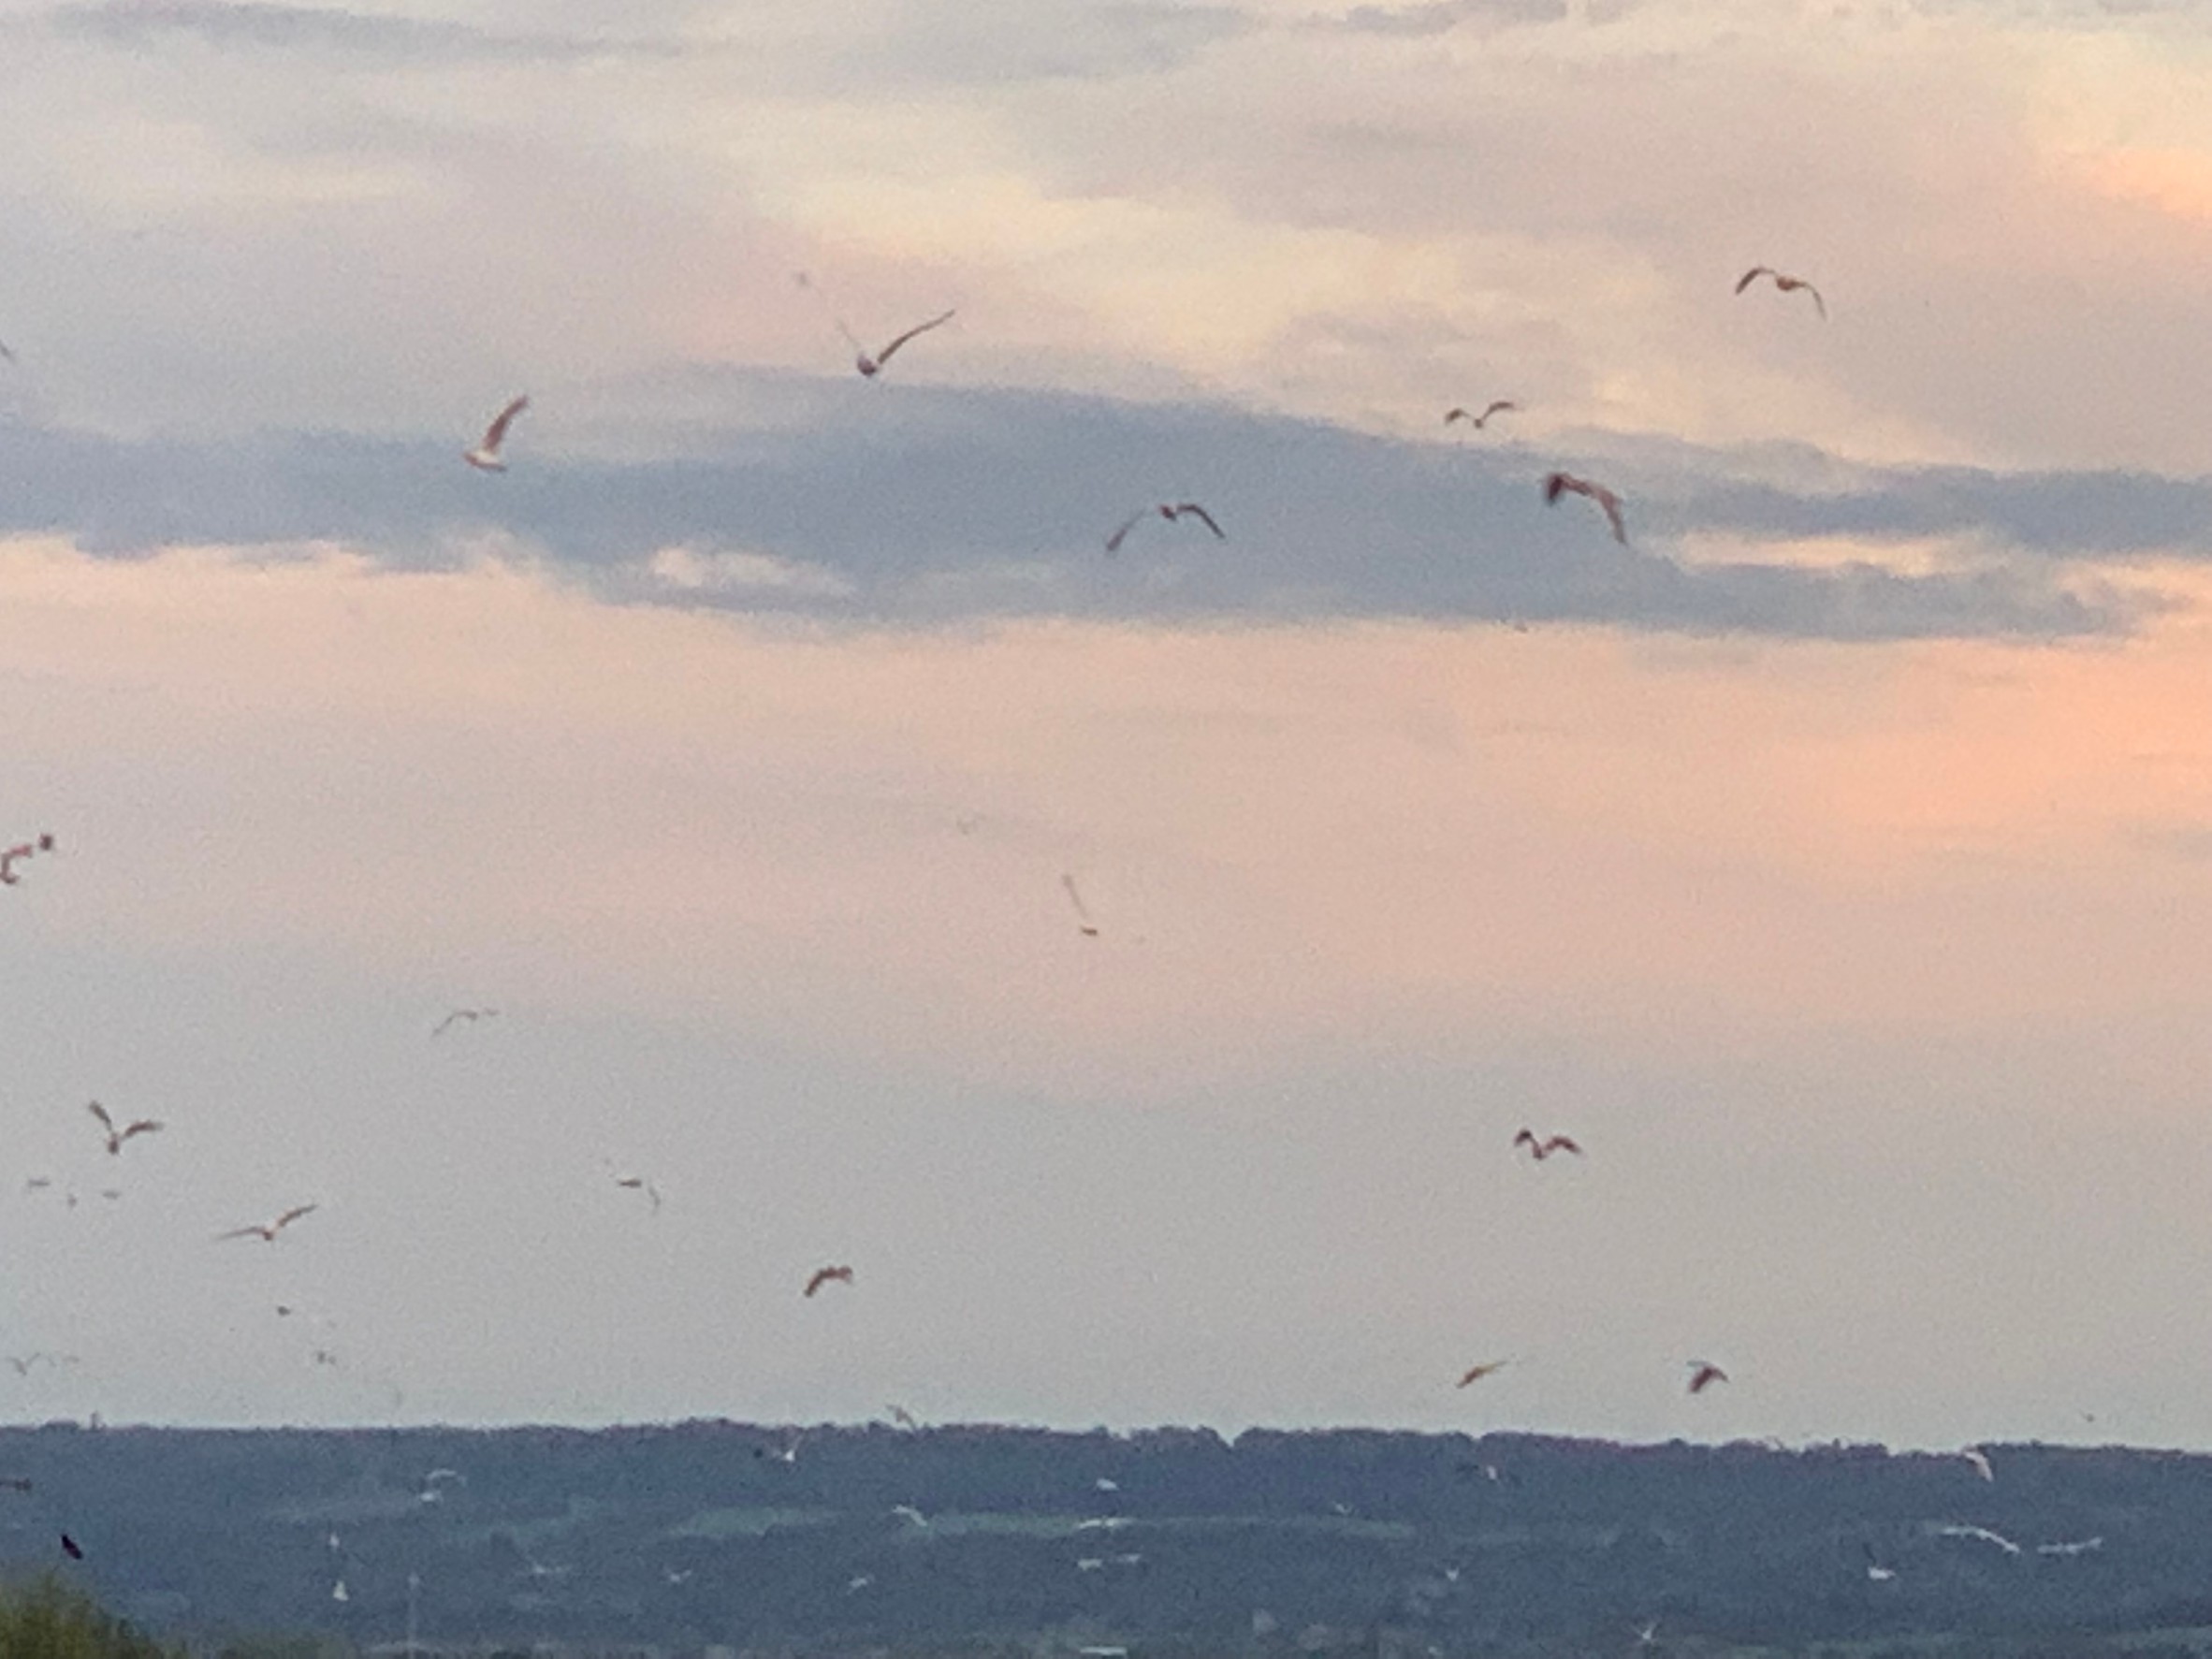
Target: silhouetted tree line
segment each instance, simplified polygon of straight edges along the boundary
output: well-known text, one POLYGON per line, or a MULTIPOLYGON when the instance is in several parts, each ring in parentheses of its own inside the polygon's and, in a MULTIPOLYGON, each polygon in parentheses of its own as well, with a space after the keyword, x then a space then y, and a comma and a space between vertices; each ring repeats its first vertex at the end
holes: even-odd
POLYGON ((29 1493, 0 1491, 0 1564, 45 1568, 65 1526, 86 1551, 66 1572, 145 1627, 255 1659, 297 1659, 255 1632, 364 1650, 400 1644, 412 1618, 427 1651, 560 1645, 617 1652, 1034 1655, 1118 1646, 1162 1659, 1420 1659, 1572 1653, 1602 1659, 1689 1659, 1741 1649, 1825 1659, 2212 1652, 2212 1459, 2112 1448, 1988 1447, 1993 1481, 1959 1456, 1893 1455, 1881 1447, 1634 1446, 1530 1435, 1249 1432, 1230 1443, 1204 1429, 1082 1434, 993 1427, 808 1429, 794 1431, 716 1421, 603 1432, 0 1430, 0 1476, 29 1479, 29 1493))

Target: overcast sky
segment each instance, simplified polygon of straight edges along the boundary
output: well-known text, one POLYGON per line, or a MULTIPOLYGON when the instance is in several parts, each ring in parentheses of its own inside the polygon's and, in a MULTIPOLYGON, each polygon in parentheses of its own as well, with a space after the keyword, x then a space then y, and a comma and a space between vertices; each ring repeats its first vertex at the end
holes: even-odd
POLYGON ((1421 0, 425 0, 376 9, 192 0, 0 5, 0 837, 56 836, 0 894, 9 1064, 0 1180, 0 1347, 71 1361, 0 1372, 0 1415, 205 1423, 867 1419, 1390 1425, 1939 1445, 2018 1436, 2212 1447, 2212 5, 2069 1, 1421 0), (460 461, 494 411, 527 391, 500 476, 460 461), (1555 467, 1621 492, 1625 545, 1589 500, 1542 501, 1555 467), (1110 558, 1107 532, 1153 503, 1191 499, 1227 532, 1147 517, 1110 558), (84 1106, 166 1122, 109 1157, 84 1106), (869 382, 851 355, 953 308, 869 382), (1521 1127, 1574 1134, 1587 1157, 1517 1158, 1521 1127), (313 1202, 275 1244, 212 1236, 313 1202), (1760 263, 1816 283, 1811 296, 1736 280, 1760 263), (1446 409, 1520 403, 1475 431, 1446 409), (1689 1399, 1693 1358, 1734 1379, 1689 1399))

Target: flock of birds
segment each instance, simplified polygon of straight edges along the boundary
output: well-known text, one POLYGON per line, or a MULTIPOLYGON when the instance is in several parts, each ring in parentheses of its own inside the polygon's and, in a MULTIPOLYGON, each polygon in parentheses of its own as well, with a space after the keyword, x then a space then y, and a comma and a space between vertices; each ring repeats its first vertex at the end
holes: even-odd
MULTIPOLYGON (((1604 513, 1615 540, 1626 546, 1628 533, 1619 493, 1603 485, 1563 471, 1550 471, 1541 482, 1545 503, 1555 505, 1564 494, 1576 494, 1593 502, 1604 513)), ((1189 517, 1219 541, 1227 541, 1226 533, 1215 517, 1199 502, 1157 502, 1136 510, 1105 537, 1104 547, 1109 556, 1116 552, 1138 525, 1155 517, 1171 524, 1189 517)), ((506 472, 503 449, 513 421, 531 406, 528 394, 513 397, 494 416, 475 444, 463 449, 461 458, 472 467, 489 473, 506 472)), ((950 309, 910 327, 872 352, 855 337, 840 317, 836 325, 854 352, 854 368, 862 377, 873 380, 884 371, 894 355, 915 339, 950 322, 957 313, 950 309)), ((1739 297, 1760 278, 1768 278, 1779 293, 1806 293, 1824 322, 1827 314, 1824 297, 1811 282, 1760 264, 1744 272, 1734 287, 1739 297)), ((1521 410, 1513 400, 1494 399, 1477 412, 1457 405, 1446 412, 1444 425, 1464 422, 1475 430, 1484 430, 1494 416, 1521 410)), ((801 272, 799 284, 808 286, 808 279, 801 272)))
MULTIPOLYGON (((1154 519, 1171 525, 1193 522, 1218 542, 1229 539, 1223 526, 1201 502, 1184 500, 1149 504, 1133 511, 1104 537, 1104 552, 1112 557, 1140 527, 1154 519)), ((1616 542, 1628 544, 1623 500, 1607 485, 1557 469, 1543 474, 1539 490, 1544 503, 1554 506, 1568 494, 1585 499, 1602 513, 1616 542)), ((517 394, 502 406, 476 441, 460 451, 465 464, 484 473, 507 471, 506 447, 517 420, 531 407, 530 396, 517 394)), ((949 309, 910 327, 871 350, 838 318, 836 325, 853 352, 853 368, 865 380, 877 380, 903 348, 954 319, 949 309)), ((164 1131, 163 1121, 142 1117, 121 1123, 95 1099, 88 1104, 108 1157, 120 1157, 130 1142, 164 1131)), ((213 1234, 216 1241, 255 1240, 272 1246, 321 1206, 303 1201, 264 1221, 249 1222, 213 1234)), ((1745 271, 1733 287, 1739 297, 1763 278, 1779 293, 1806 295, 1822 321, 1828 317, 1825 298, 1810 281, 1760 264, 1745 271)), ((1511 1145, 1536 1165, 1560 1156, 1580 1158, 1585 1150, 1573 1136, 1521 1128, 1511 1145)), ((1497 397, 1477 409, 1456 405, 1444 414, 1443 424, 1485 432, 1499 416, 1521 413, 1518 400, 1497 397)), ((15 865, 55 851, 54 837, 49 833, 0 851, 0 884, 20 882, 15 865)), ((827 1263, 810 1272, 799 1292, 809 1301, 831 1286, 853 1287, 856 1273, 851 1263, 827 1263)), ((1983 1526, 1948 1522, 1935 1529, 1938 1535, 1980 1541, 2014 1556, 2025 1547, 1983 1526)), ((1725 1369, 1707 1359, 1686 1360, 1686 1392, 1694 1397, 1730 1380, 1725 1369)), ((1071 872, 1060 878, 1082 938, 1098 939, 1101 931, 1071 872)), ((496 1007, 463 1007, 451 1010, 429 1031, 432 1038, 499 1016, 496 1007)), ((614 1186, 645 1197, 657 1215, 663 1196, 653 1179, 608 1166, 614 1186)), ((20 1378, 42 1363, 55 1367, 77 1364, 76 1356, 42 1352, 5 1357, 20 1378)), ((1517 1361, 1492 1358, 1468 1366, 1455 1386, 1469 1389, 1517 1361)), ((2033 1546, 2039 1555, 2078 1555, 2102 1548, 2102 1536, 2033 1546)), ((1877 1559, 1870 1545, 1866 1553, 1866 1577, 1876 1583, 1896 1579, 1897 1568, 1877 1559)), ((1086 1572, 1141 1558, 1132 1555, 1084 1557, 1076 1564, 1086 1572)), ((1984 1480, 1995 1479, 1988 1459, 1976 1448, 1961 1452, 1984 1480)), ((460 1478, 455 1471, 432 1471, 422 1500, 438 1501, 440 1477, 460 1478)), ((804 1435, 794 1434, 775 1457, 785 1463, 795 1463, 804 1435)), ((78 1539, 63 1530, 59 1547, 73 1561, 84 1558, 78 1539)), ((53 1177, 39 1175, 25 1182, 26 1192, 52 1190, 53 1177)), ((889 1407, 894 1420, 911 1429, 916 1419, 903 1406, 889 1407)), ((0 1490, 29 1491, 27 1479, 0 1477, 0 1490)), ((895 1511, 918 1526, 929 1524, 919 1511, 903 1505, 895 1511)), ((1655 1639, 1656 1623, 1638 1632, 1640 1645, 1655 1639)), ((316 1363, 336 1363, 328 1349, 316 1348, 316 1363)), ((0 343, 0 361, 15 362, 15 353, 0 343)), ((121 1197, 119 1188, 103 1188, 102 1197, 121 1197)), ((290 1316, 295 1309, 279 1304, 278 1315, 290 1316)), ((73 1189, 65 1197, 72 1208, 79 1201, 73 1189)), ((342 1579, 334 1594, 347 1599, 342 1579)))

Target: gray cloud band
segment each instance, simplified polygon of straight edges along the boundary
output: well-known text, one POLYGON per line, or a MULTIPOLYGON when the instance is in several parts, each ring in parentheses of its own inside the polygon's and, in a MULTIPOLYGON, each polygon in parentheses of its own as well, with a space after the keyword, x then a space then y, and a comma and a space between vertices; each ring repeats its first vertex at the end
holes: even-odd
MULTIPOLYGON (((93 552, 127 557, 178 543, 346 544, 399 569, 448 565, 488 537, 529 547, 615 599, 925 625, 987 617, 1050 616, 1183 622, 1360 619, 1596 623, 1634 630, 1855 640, 1945 637, 2055 638, 2127 632, 2159 603, 2098 576, 2101 560, 2212 553, 2212 488, 2191 481, 2103 473, 2002 474, 1967 470, 1853 470, 1841 486, 1803 490, 1741 480, 1754 458, 1662 441, 1605 440, 1601 458, 1410 443, 1221 408, 1142 406, 1072 396, 858 386, 852 396, 787 378, 801 427, 687 434, 681 458, 617 461, 555 452, 518 431, 511 473, 488 479, 460 465, 455 443, 292 433, 241 441, 122 440, 22 426, 0 432, 0 528, 66 534, 93 552), (1687 539, 1951 541, 1965 550, 1940 569, 1678 557, 1687 539), (1625 496, 1629 545, 1617 545, 1586 502, 1543 506, 1539 480, 1560 464, 1593 466, 1625 496), (1196 499, 1221 523, 1227 540, 1150 517, 1110 557, 1105 536, 1149 503, 1196 499)), ((730 374, 733 393, 773 403, 778 376, 730 374)))

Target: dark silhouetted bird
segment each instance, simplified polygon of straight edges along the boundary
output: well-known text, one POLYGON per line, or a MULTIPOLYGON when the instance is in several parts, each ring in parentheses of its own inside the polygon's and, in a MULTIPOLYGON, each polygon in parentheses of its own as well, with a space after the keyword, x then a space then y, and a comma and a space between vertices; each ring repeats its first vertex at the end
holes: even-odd
POLYGON ((1463 420, 1478 430, 1483 429, 1491 417, 1498 413, 1518 411, 1520 406, 1515 402, 1504 400, 1492 400, 1478 415, 1462 407, 1454 407, 1445 415, 1444 423, 1448 426, 1456 420, 1463 420))
POLYGON ((1570 492, 1581 495, 1595 502, 1607 516, 1615 539, 1623 545, 1627 543, 1620 498, 1611 490, 1602 486, 1564 472, 1553 472, 1547 476, 1544 486, 1544 499, 1548 504, 1556 504, 1562 494, 1570 492))
POLYGON ((110 1156, 119 1155, 124 1143, 136 1135, 161 1131, 165 1126, 159 1120, 146 1119, 135 1120, 119 1129, 104 1106, 96 1100, 88 1102, 88 1111, 102 1126, 106 1149, 110 1156))
POLYGON ((1163 503, 1138 511, 1123 522, 1106 540, 1105 548, 1109 554, 1116 552, 1128 535, 1141 521, 1155 514, 1171 523, 1187 515, 1195 517, 1206 527, 1217 540, 1226 541, 1226 536, 1219 525, 1204 507, 1193 502, 1163 503))
POLYGON ((853 1282, 855 1273, 850 1265, 823 1266, 815 1271, 807 1282, 802 1295, 811 1299, 826 1283, 838 1282, 851 1286, 853 1282))
POLYGON ((251 1236, 259 1238, 265 1242, 273 1243, 281 1232, 292 1223, 315 1210, 318 1205, 311 1203, 289 1209, 268 1224, 251 1224, 216 1235, 217 1242, 251 1236))
POLYGON ((1764 266, 1755 266, 1742 275, 1736 284, 1735 292, 1739 296, 1761 275, 1770 278, 1778 290, 1786 293, 1802 290, 1812 298, 1822 319, 1826 320, 1825 301, 1817 289, 1811 283, 1796 277, 1784 274, 1764 266))

